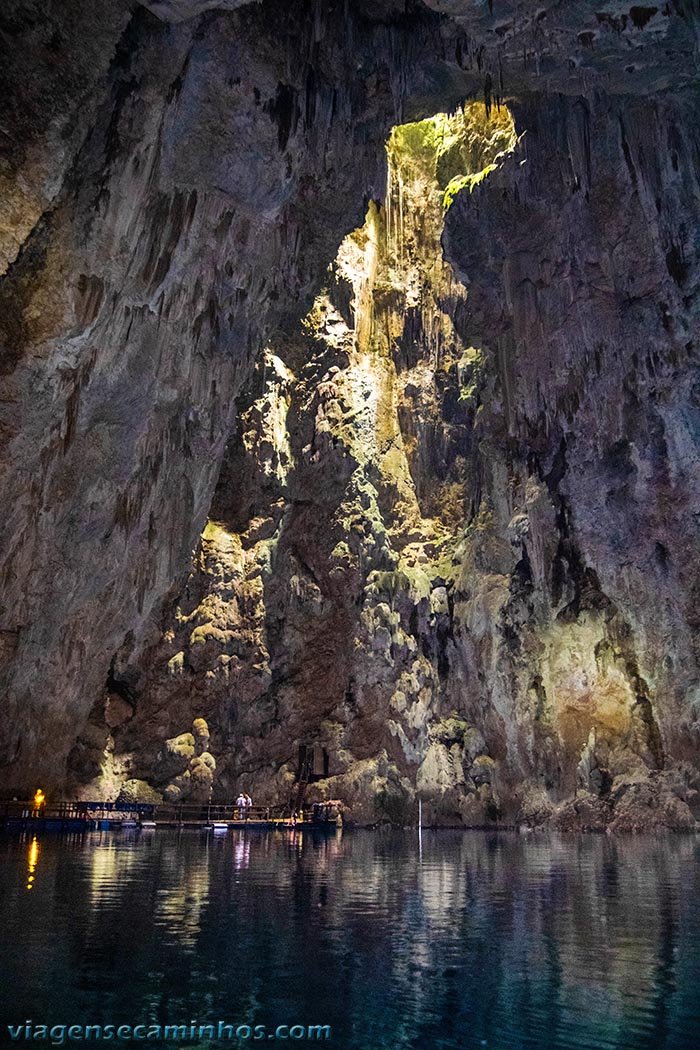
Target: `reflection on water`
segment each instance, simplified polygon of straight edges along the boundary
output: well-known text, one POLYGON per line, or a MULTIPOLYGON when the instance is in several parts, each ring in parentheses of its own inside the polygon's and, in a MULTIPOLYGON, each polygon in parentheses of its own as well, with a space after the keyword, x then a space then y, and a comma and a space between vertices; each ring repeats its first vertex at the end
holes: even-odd
POLYGON ((39 854, 39 844, 36 836, 33 836, 29 844, 27 856, 27 878, 26 891, 32 890, 35 880, 35 873, 38 862, 39 854))
POLYGON ((3 1023, 157 1023, 222 1020, 254 1024, 331 1024, 334 1033, 329 1045, 350 1050, 421 1048, 618 1048, 682 1050, 697 1046, 700 1017, 700 881, 695 837, 612 840, 606 837, 566 838, 424 831, 420 857, 415 834, 358 832, 315 837, 305 833, 168 833, 0 838, 0 896, 3 902, 0 973, 3 1023))

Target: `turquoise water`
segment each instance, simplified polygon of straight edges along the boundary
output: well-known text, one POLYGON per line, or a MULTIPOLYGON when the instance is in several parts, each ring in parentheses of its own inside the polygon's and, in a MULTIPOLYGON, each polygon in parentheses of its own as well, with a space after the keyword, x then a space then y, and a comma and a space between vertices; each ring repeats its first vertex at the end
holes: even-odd
MULTIPOLYGON (((614 840, 604 837, 561 838, 449 831, 424 833, 420 855, 416 833, 356 831, 323 836, 276 833, 133 832, 64 836, 0 837, 2 1045, 31 1045, 11 1042, 6 1024, 208 1024, 264 1025, 267 1040, 278 1025, 331 1025, 331 1038, 320 1044, 341 1050, 402 1050, 406 1048, 665 1048, 677 1050, 700 1046, 700 841, 691 836, 614 840)), ((152 1042, 148 1046, 207 1046, 205 1038, 152 1042)), ((319 1045, 317 1040, 287 1038, 275 1045, 319 1045)), ((223 1045, 258 1046, 252 1037, 223 1045)))

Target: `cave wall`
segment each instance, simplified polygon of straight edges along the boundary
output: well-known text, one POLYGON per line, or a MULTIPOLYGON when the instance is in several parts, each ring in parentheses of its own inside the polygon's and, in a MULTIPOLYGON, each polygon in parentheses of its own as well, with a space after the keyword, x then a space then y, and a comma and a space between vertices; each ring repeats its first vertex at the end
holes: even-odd
POLYGON ((534 98, 515 114, 527 131, 520 145, 520 162, 495 172, 476 196, 461 195, 447 217, 445 253, 470 289, 469 333, 485 340, 498 382, 497 412, 483 419, 488 441, 496 432, 510 482, 508 503, 500 510, 520 561, 499 615, 508 642, 492 698, 507 723, 533 727, 522 766, 544 771, 544 786, 551 789, 575 754, 581 754, 575 780, 569 771, 568 793, 579 787, 620 806, 622 825, 659 816, 645 788, 630 787, 641 758, 661 796, 672 780, 682 801, 693 801, 698 755, 697 549, 698 545, 698 345, 697 96, 690 94, 658 99, 604 98, 547 100, 534 98), (554 724, 558 747, 548 756, 554 724))
MULTIPOLYGON (((126 707, 109 697, 107 721, 100 706, 80 739, 72 761, 82 778, 98 774, 86 793, 115 790, 125 778, 155 784, 170 802, 207 796, 210 786, 227 798, 243 777, 258 801, 285 801, 295 773, 299 744, 326 746, 342 797, 354 796, 355 818, 373 819, 376 796, 385 797, 396 818, 407 811, 408 773, 440 729, 440 711, 464 706, 464 673, 446 656, 451 632, 448 584, 453 584, 476 450, 471 435, 476 405, 459 387, 476 367, 455 328, 455 317, 466 306, 466 292, 442 258, 443 194, 454 172, 482 169, 516 140, 508 112, 488 118, 482 102, 469 108, 465 135, 449 133, 437 180, 435 142, 444 132, 425 121, 406 137, 392 135, 386 205, 371 204, 364 226, 344 240, 324 291, 291 337, 278 339, 266 349, 250 387, 239 401, 238 427, 230 443, 195 567, 166 623, 162 639, 135 664, 125 653, 115 670, 126 707), (205 754, 216 760, 214 777, 203 768, 191 725, 204 718, 211 734, 205 754), (115 707, 122 715, 106 741, 106 723, 115 707), (413 140, 423 145, 414 159, 413 140)), ((474 731, 474 759, 486 750, 474 731)), ((458 738, 468 728, 456 720, 458 738)))
MULTIPOLYGON (((478 822, 496 815, 593 823, 686 822, 697 752, 696 573, 697 405, 694 289, 697 278, 696 10, 690 2, 641 7, 469 2, 319 4, 162 2, 39 6, 15 0, 2 12, 4 63, 0 315, 3 354, 0 650, 5 707, 0 734, 0 775, 5 793, 62 785, 69 751, 72 781, 116 791, 127 776, 151 781, 160 789, 197 768, 177 789, 230 793, 244 776, 259 792, 285 795, 298 741, 313 735, 332 750, 336 782, 363 818, 409 819, 417 785, 437 819, 478 822), (339 266, 304 328, 299 326, 345 233, 360 223, 366 201, 385 197, 384 140, 392 124, 443 109, 475 93, 489 106, 507 98, 523 136, 511 160, 456 196, 447 214, 442 261, 415 277, 389 253, 357 290, 339 266), (172 746, 201 717, 208 725, 172 746)), ((437 217, 416 254, 437 253, 437 217)), ((411 223, 426 235, 426 214, 411 223)))
POLYGON ((16 2, 3 15, 5 45, 14 42, 15 57, 6 71, 8 141, 2 176, 18 188, 4 232, 6 269, 0 288, 0 327, 3 350, 2 437, 2 678, 5 703, 0 738, 0 767, 7 790, 29 791, 39 774, 48 788, 60 784, 75 733, 103 688, 114 655, 124 642, 137 650, 167 594, 187 570, 208 511, 238 392, 268 331, 304 313, 345 229, 361 218, 364 199, 382 191, 381 142, 398 106, 397 69, 423 50, 434 53, 435 16, 387 26, 324 6, 293 11, 284 3, 255 4, 170 23, 138 5, 117 4, 89 12, 79 3, 43 8, 16 2))
POLYGON ((316 790, 346 799, 359 820, 411 820, 419 792, 427 820, 473 824, 513 819, 571 827, 693 826, 697 779, 697 657, 695 637, 698 457, 694 215, 697 199, 694 100, 586 100, 561 98, 516 103, 517 142, 503 113, 472 104, 458 148, 433 145, 428 120, 389 139, 387 199, 342 246, 323 293, 294 337, 269 346, 240 411, 194 571, 156 646, 122 673, 134 700, 106 744, 99 711, 75 756, 103 790, 129 779, 150 781, 171 800, 231 794, 243 783, 260 801, 284 801, 293 779, 299 743, 323 745, 331 756, 331 779, 316 790), (207 720, 213 764, 200 772, 190 726, 199 717, 207 720))

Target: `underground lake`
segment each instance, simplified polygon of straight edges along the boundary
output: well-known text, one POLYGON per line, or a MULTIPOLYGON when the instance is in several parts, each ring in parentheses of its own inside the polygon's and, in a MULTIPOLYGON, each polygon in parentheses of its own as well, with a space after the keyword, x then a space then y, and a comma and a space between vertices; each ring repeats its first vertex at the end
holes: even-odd
POLYGON ((225 835, 160 831, 4 837, 0 841, 0 887, 3 915, 0 986, 11 991, 3 1006, 3 1024, 56 1026, 56 1039, 71 1026, 141 1026, 150 1046, 210 1046, 208 1025, 230 1025, 240 1036, 215 1045, 252 1045, 260 1039, 361 1050, 600 1048, 604 1050, 688 1050, 696 1046, 700 1012, 700 870, 696 838, 679 836, 636 837, 529 835, 500 832, 410 831, 236 832, 225 835))

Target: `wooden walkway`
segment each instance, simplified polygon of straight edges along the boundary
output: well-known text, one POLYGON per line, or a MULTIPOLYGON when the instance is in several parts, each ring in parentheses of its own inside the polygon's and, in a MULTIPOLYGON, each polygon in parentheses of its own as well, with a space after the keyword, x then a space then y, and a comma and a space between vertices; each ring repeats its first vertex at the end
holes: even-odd
POLYGON ((7 829, 86 830, 96 829, 113 830, 172 828, 196 828, 222 832, 230 830, 291 830, 329 828, 336 826, 333 822, 312 819, 313 812, 310 808, 296 819, 286 815, 281 807, 248 807, 242 810, 232 804, 203 804, 162 805, 92 802, 74 802, 46 803, 38 808, 31 802, 0 802, 0 826, 7 829))

